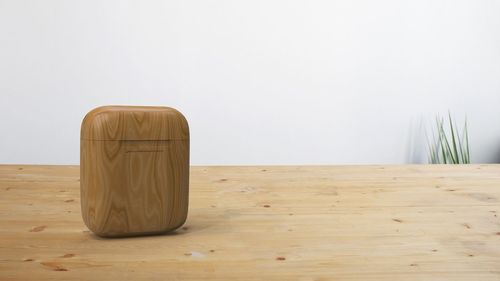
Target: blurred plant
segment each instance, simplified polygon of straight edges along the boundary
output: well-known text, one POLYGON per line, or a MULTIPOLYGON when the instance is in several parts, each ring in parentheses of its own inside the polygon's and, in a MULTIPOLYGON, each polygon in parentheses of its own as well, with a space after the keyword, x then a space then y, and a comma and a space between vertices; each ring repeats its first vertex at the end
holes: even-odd
POLYGON ((448 122, 445 122, 445 119, 438 116, 436 118, 436 132, 433 132, 432 139, 429 143, 429 163, 434 164, 470 164, 470 155, 468 133, 467 119, 465 120, 463 130, 460 134, 456 124, 457 123, 452 121, 451 113, 448 113, 448 122))

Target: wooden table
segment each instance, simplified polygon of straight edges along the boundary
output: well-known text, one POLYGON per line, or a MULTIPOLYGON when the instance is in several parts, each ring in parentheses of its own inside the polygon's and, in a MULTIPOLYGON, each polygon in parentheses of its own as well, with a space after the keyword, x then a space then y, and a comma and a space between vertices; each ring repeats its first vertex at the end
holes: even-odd
POLYGON ((87 230, 81 219, 79 196, 79 166, 0 166, 0 280, 279 280, 500 280, 500 165, 438 166, 414 165, 410 166, 250 167, 193 167, 191 173, 190 213, 186 225, 171 235, 116 239, 98 238, 87 230))

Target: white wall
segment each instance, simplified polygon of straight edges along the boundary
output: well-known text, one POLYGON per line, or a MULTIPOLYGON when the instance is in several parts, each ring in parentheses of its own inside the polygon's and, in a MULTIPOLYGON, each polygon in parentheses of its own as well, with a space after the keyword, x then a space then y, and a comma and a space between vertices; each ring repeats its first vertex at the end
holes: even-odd
POLYGON ((81 118, 93 107, 109 104, 169 105, 184 112, 191 126, 193 164, 345 164, 426 162, 426 148, 421 126, 436 114, 446 114, 449 109, 458 117, 469 116, 473 162, 500 161, 500 1, 457 0, 451 1, 426 0, 422 1, 381 0, 307 1, 290 0, 228 1, 181 0, 175 1, 54 1, 0 0, 0 163, 35 163, 76 164, 79 160, 79 133, 81 118))

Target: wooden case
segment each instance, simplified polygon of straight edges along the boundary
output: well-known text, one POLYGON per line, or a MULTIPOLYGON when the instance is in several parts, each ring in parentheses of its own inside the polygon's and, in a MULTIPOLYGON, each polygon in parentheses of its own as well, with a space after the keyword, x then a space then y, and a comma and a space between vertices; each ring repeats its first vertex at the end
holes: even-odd
POLYGON ((181 226, 186 221, 188 206, 189 167, 189 130, 187 121, 182 114, 173 108, 163 107, 116 106, 105 106, 94 109, 87 114, 82 122, 81 133, 80 169, 81 205, 83 219, 88 228, 98 235, 105 237, 115 237, 154 234, 168 232, 181 226))

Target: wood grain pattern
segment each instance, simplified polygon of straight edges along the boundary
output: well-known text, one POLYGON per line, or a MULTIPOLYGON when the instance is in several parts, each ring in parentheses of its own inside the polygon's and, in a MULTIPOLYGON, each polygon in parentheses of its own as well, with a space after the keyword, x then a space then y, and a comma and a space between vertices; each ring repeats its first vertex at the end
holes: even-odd
POLYGON ((82 124, 81 143, 81 196, 82 216, 87 226, 98 235, 108 237, 129 236, 167 232, 181 226, 186 219, 188 208, 189 164, 189 133, 186 121, 179 112, 169 108, 157 107, 120 107, 114 106, 95 109, 89 113, 82 124))
POLYGON ((188 124, 184 116, 180 112, 175 109, 167 107, 137 106, 103 106, 90 111, 85 117, 82 123, 81 139, 86 140, 182 140, 189 139, 189 131, 188 124))
POLYGON ((500 280, 500 165, 440 166, 410 166, 261 167, 191 167, 190 212, 185 226, 168 235, 114 239, 102 239, 90 233, 81 221, 79 203, 79 166, 0 166, 0 280, 454 280, 500 280))

